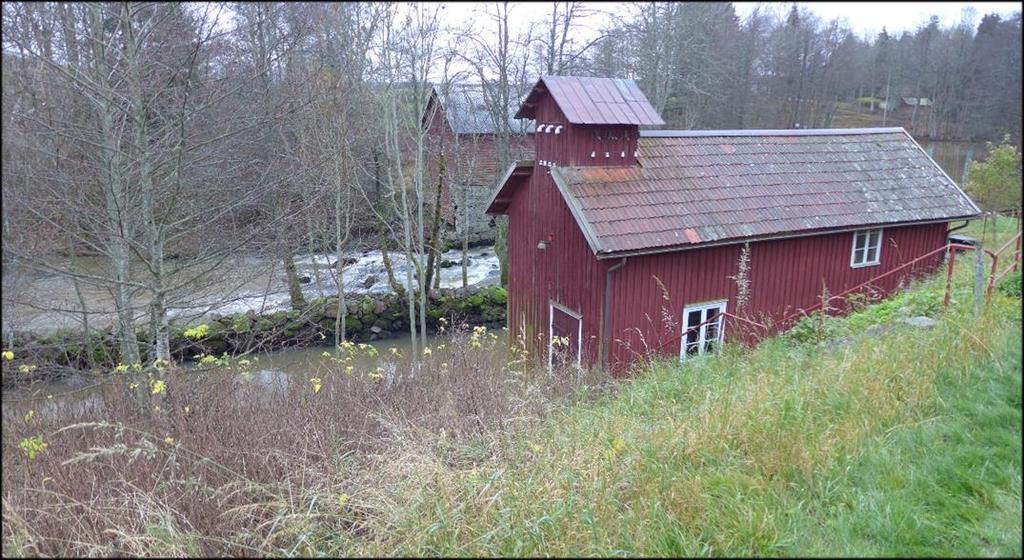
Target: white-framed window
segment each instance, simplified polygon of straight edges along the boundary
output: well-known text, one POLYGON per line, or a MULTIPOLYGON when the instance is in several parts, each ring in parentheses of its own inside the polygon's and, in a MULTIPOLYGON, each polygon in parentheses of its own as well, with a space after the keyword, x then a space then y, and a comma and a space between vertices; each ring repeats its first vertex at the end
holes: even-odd
POLYGON ((680 361, 685 360, 688 356, 701 355, 715 352, 724 339, 724 314, 726 310, 726 300, 715 301, 689 305, 684 307, 682 325, 683 333, 680 350, 680 361))
POLYGON ((581 366, 582 350, 582 314, 549 300, 549 371, 553 369, 555 363, 562 365, 572 365, 581 366))
POLYGON ((868 230, 860 230, 854 232, 850 264, 852 268, 877 265, 880 263, 880 254, 882 246, 882 229, 872 229, 868 230))

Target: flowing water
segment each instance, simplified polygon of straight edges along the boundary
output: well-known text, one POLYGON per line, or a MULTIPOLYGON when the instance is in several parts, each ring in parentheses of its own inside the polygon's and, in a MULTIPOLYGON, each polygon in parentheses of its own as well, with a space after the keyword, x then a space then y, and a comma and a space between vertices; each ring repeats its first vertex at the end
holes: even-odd
MULTIPOLYGON (((201 279, 189 282, 169 295, 168 313, 173 324, 193 324, 202 322, 213 315, 229 315, 240 312, 269 313, 291 307, 283 262, 270 257, 238 256, 227 260, 201 279)), ((18 269, 15 263, 3 270, 3 332, 31 332, 44 335, 63 328, 80 330, 83 316, 81 302, 69 276, 18 269)), ((364 250, 346 252, 342 270, 346 295, 389 293, 390 289, 380 250, 364 250)), ((303 293, 307 299, 337 294, 337 264, 335 254, 303 254, 294 258, 303 293)), ((91 328, 107 327, 113 323, 114 307, 109 287, 104 284, 83 282, 79 285, 91 328)), ((467 274, 468 286, 479 287, 497 284, 499 280, 499 265, 493 247, 470 248, 467 274)), ((443 253, 440 280, 440 288, 462 288, 461 249, 443 253)), ((109 262, 102 257, 78 257, 77 265, 83 274, 107 277, 109 262)), ((406 282, 406 260, 403 254, 391 253, 396 280, 404 286, 406 282)), ((144 325, 147 319, 146 294, 135 295, 137 324, 144 325)), ((143 278, 146 272, 140 265, 132 274, 143 278)), ((181 275, 195 275, 195 270, 189 269, 181 275)), ((62 268, 67 263, 58 261, 53 264, 62 268)), ((178 265, 171 260, 170 268, 178 265)))

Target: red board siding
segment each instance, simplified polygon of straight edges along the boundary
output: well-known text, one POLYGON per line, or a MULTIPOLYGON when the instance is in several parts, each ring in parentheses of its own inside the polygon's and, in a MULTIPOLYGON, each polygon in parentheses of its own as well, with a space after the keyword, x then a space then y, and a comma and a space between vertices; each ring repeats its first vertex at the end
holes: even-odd
MULTIPOLYGON (((736 312, 736 283, 731 277, 737 275, 741 244, 695 250, 631 257, 625 266, 613 273, 611 360, 620 366, 645 349, 660 348, 660 354, 678 355, 678 325, 684 305, 726 298, 728 312, 736 312), (674 329, 664 324, 663 311, 677 324, 674 329), (654 278, 664 283, 664 292, 654 278)), ((947 223, 885 228, 880 265, 858 268, 849 267, 853 232, 848 232, 750 243, 750 284, 749 314, 756 318, 769 317, 776 320, 799 309, 810 307, 820 301, 823 283, 831 294, 842 292, 943 245, 947 235, 947 223)), ((937 258, 881 280, 873 287, 885 294, 897 287, 907 276, 932 271, 941 259, 937 258)), ((726 326, 726 340, 730 333, 726 326)))
MULTIPOLYGON (((561 165, 634 165, 637 126, 570 125, 549 95, 537 101, 536 124, 563 124, 562 134, 535 133, 536 158, 531 177, 516 189, 507 210, 509 217, 509 328, 517 339, 525 339, 532 355, 546 359, 551 300, 583 315, 583 364, 594 365, 599 359, 606 271, 621 260, 597 260, 542 161, 561 165), (625 149, 628 157, 603 159, 604 150, 618 156, 625 149), (537 249, 540 241, 547 241, 546 249, 537 249), (590 158, 592 150, 602 157, 590 158)), ((735 277, 742 245, 731 245, 632 257, 612 274, 609 369, 618 374, 638 354, 653 350, 663 354, 678 355, 681 312, 687 304, 726 299, 728 312, 736 312, 735 277)), ((817 303, 824 284, 832 295, 853 287, 943 245, 947 237, 947 223, 885 228, 880 265, 854 269, 849 266, 854 232, 837 233, 751 243, 749 316, 777 318, 817 303)), ((908 273, 884 279, 875 287, 881 292, 891 292, 908 273)), ((921 273, 936 267, 939 256, 909 272, 921 273)), ((730 341, 730 323, 726 323, 725 338, 730 341)))
POLYGON ((536 148, 536 161, 552 162, 560 166, 585 166, 589 165, 612 166, 631 166, 637 163, 636 153, 639 130, 636 125, 571 125, 550 96, 546 96, 538 104, 536 111, 536 121, 538 129, 534 136, 536 148), (539 129, 542 124, 558 124, 563 125, 561 133, 543 132, 539 129))
POLYGON ((535 168, 532 176, 517 190, 509 207, 509 328, 517 338, 526 340, 532 355, 546 356, 549 302, 554 301, 583 315, 583 362, 592 365, 597 359, 601 304, 605 263, 597 261, 546 169, 535 168), (538 242, 547 241, 546 249, 538 249, 538 242))

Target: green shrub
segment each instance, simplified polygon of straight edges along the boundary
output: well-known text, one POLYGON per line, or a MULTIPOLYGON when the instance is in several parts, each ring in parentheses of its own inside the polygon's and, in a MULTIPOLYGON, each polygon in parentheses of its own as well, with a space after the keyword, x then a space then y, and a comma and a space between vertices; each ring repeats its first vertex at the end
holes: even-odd
POLYGON ((1021 298, 1022 293, 1021 284, 1022 275, 1020 270, 1008 274, 998 285, 997 289, 1003 294, 1009 297, 1021 298))
POLYGON ((237 333, 244 333, 249 331, 251 327, 251 319, 247 314, 239 312, 233 316, 232 325, 232 329, 237 333))

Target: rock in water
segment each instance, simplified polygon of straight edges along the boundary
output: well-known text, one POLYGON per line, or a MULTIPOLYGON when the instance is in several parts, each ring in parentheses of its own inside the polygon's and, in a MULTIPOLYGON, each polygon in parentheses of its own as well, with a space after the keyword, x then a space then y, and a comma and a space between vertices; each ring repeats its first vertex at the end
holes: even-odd
POLYGON ((307 284, 311 283, 312 279, 310 276, 306 275, 301 275, 298 280, 300 284, 307 284))
POLYGON ((378 279, 376 275, 370 275, 364 280, 362 284, 364 288, 368 289, 377 283, 378 279))
MULTIPOLYGON (((358 259, 354 257, 345 257, 342 261, 342 269, 358 262, 358 259)), ((330 268, 337 268, 338 261, 334 261, 330 266, 330 268)))

